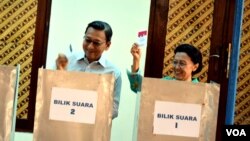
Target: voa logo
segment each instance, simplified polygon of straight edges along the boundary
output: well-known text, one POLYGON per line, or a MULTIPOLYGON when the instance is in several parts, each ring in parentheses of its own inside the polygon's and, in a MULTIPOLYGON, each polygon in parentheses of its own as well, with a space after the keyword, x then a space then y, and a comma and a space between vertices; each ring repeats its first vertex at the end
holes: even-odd
POLYGON ((233 135, 234 136, 246 136, 246 133, 244 129, 226 129, 227 135, 229 136, 233 135))

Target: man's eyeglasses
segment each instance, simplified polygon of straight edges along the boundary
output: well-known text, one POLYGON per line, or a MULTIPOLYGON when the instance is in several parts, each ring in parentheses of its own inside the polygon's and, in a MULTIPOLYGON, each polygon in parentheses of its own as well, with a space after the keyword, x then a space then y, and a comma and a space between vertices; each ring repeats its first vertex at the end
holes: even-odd
POLYGON ((178 67, 184 68, 187 64, 187 63, 183 61, 179 61, 175 60, 174 59, 173 64, 175 68, 178 64, 180 66, 178 67))
POLYGON ((94 47, 98 47, 104 43, 106 42, 93 41, 90 39, 86 37, 84 37, 84 42, 88 44, 92 43, 94 47))

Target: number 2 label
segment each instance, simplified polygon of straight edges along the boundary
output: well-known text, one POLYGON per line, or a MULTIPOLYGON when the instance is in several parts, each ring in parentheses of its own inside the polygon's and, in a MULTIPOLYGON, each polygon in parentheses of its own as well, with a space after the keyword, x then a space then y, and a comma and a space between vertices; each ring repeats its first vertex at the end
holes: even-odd
POLYGON ((75 109, 71 109, 71 110, 70 114, 73 115, 75 115, 75 109))

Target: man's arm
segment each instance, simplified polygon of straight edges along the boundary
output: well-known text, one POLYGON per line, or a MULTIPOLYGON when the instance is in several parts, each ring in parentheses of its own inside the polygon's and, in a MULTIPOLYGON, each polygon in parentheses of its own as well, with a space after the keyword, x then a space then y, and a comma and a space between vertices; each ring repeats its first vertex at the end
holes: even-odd
POLYGON ((118 112, 120 99, 121 89, 122 81, 121 77, 121 73, 120 71, 118 75, 117 73, 117 75, 114 86, 114 97, 113 112, 112 117, 113 119, 117 117, 118 116, 118 112))

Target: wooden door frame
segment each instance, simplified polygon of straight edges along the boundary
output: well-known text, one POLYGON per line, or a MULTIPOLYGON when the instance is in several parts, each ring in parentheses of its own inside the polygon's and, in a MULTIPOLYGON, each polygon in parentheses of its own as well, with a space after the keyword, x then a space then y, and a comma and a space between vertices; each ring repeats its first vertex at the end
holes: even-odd
POLYGON ((150 10, 149 25, 148 32, 148 36, 147 51, 145 68, 144 73, 145 71, 144 76, 148 77, 161 78, 162 78, 163 63, 164 59, 165 43, 165 36, 160 36, 162 35, 166 35, 166 26, 168 19, 168 6, 169 0, 151 0, 150 10))
POLYGON ((42 67, 45 67, 46 63, 47 49, 48 38, 49 28, 50 15, 51 7, 51 0, 38 0, 37 13, 36 19, 35 38, 33 50, 32 63, 31 77, 30 84, 30 90, 28 108, 28 115, 27 119, 17 119, 16 122, 16 131, 31 132, 33 132, 34 121, 35 111, 35 107, 36 95, 37 87, 38 69, 42 67))
POLYGON ((224 0, 216 0, 214 4, 214 13, 213 26, 212 30, 211 43, 210 56, 215 55, 219 55, 219 58, 210 57, 209 61, 208 78, 208 82, 212 81, 216 82, 220 84, 220 92, 219 107, 218 111, 217 128, 216 140, 221 141, 223 133, 225 132, 223 126, 224 128, 226 116, 226 106, 228 90, 228 74, 227 65, 229 65, 227 61, 228 61, 228 48, 232 42, 233 26, 234 18, 235 4, 235 0, 229 0, 225 2, 224 0), (218 74, 219 75, 214 75, 214 74, 218 74))

